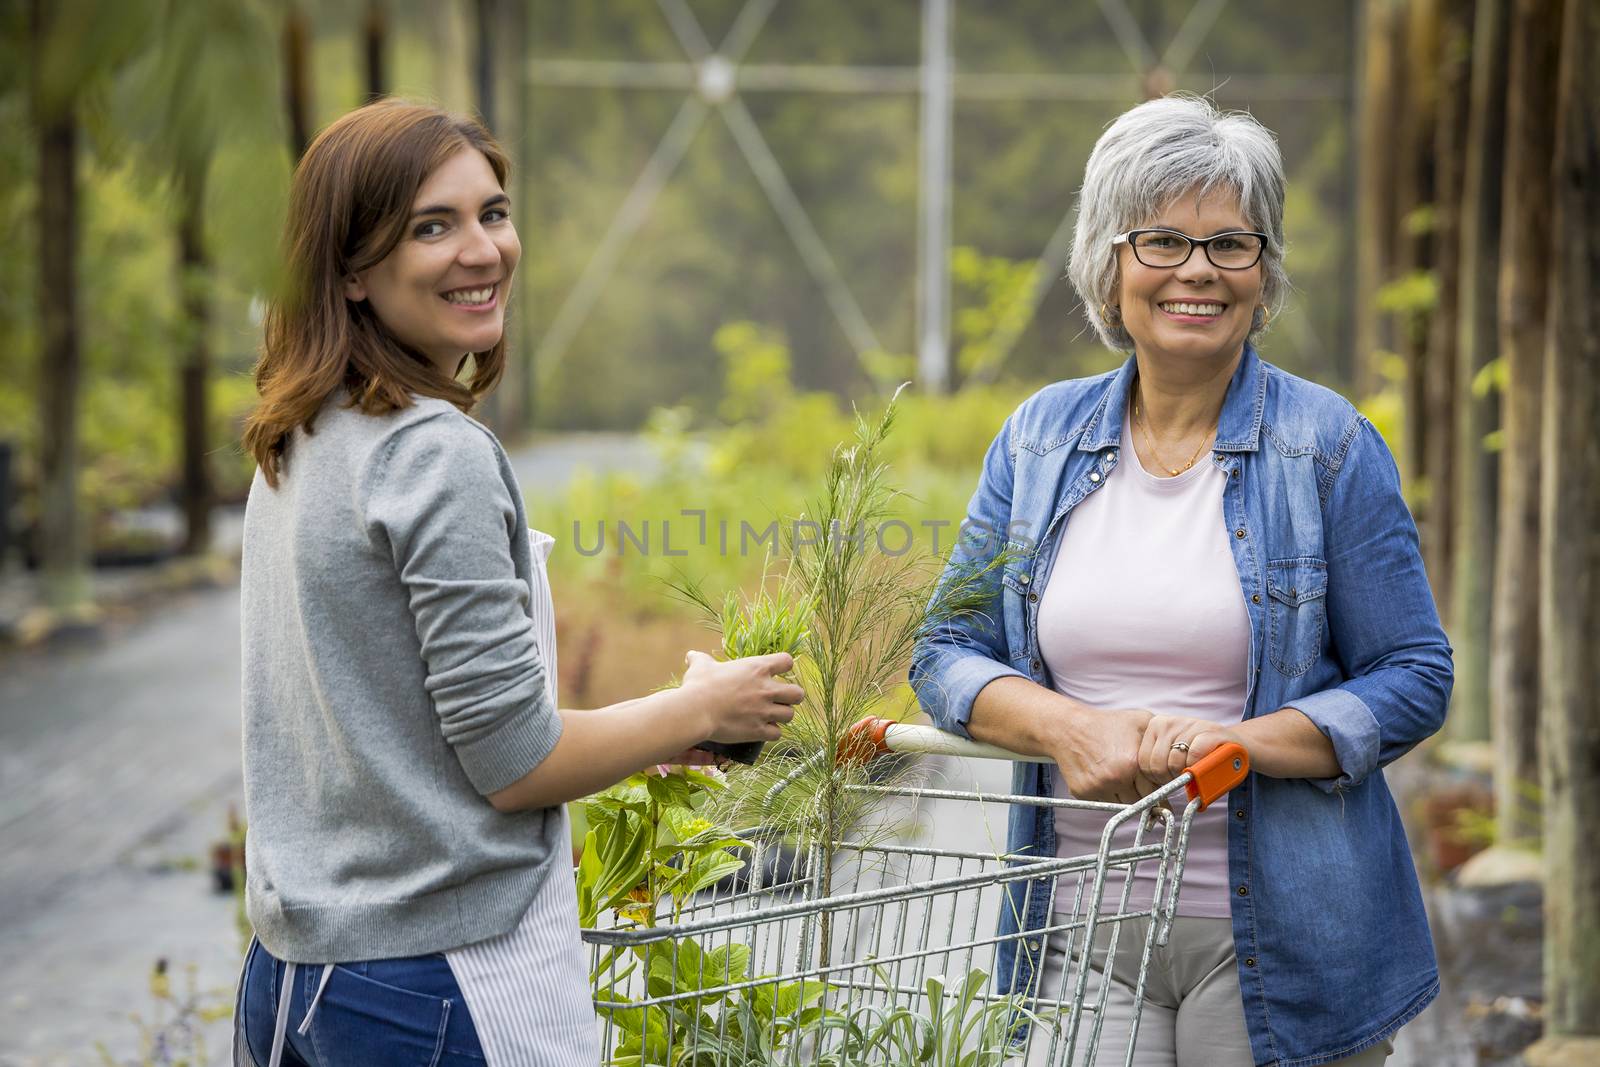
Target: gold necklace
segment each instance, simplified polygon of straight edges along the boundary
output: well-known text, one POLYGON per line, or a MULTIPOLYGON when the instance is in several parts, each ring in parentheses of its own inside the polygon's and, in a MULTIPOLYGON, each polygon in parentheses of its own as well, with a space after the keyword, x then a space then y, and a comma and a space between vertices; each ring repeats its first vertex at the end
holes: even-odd
POLYGON ((1199 447, 1182 467, 1175 469, 1168 467, 1160 456, 1148 428, 1147 420, 1141 420, 1140 415, 1139 399, 1136 392, 1133 403, 1133 422, 1140 428, 1152 457, 1172 478, 1180 475, 1192 468, 1216 430, 1216 425, 1202 437, 1199 447))

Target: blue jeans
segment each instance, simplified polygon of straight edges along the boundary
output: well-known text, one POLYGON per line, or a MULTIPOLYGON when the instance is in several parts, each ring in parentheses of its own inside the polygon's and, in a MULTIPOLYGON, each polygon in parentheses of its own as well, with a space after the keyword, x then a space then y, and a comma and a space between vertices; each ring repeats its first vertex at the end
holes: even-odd
MULTIPOLYGON (((336 964, 305 1036, 295 1033, 316 993, 324 968, 320 965, 297 966, 289 1004, 286 1040, 282 1063, 286 1067, 344 1067, 379 1063, 401 1067, 461 1067, 484 1064, 485 1058, 463 995, 443 954, 336 964)), ((270 1061, 276 1014, 286 966, 253 939, 245 964, 239 999, 239 1020, 251 1057, 263 1067, 270 1061)))

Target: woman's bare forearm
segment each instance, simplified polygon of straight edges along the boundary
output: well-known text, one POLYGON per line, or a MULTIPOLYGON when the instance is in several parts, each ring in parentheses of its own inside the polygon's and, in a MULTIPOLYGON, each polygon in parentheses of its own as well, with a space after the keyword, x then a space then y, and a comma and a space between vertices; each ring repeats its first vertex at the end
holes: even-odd
POLYGON ((769 741, 780 739, 782 724, 792 721, 795 706, 806 698, 803 689, 781 677, 795 665, 790 653, 777 653, 718 661, 703 652, 690 650, 681 686, 593 711, 562 712, 563 733, 550 753, 520 780, 488 797, 498 810, 511 811, 550 806, 582 797, 608 786, 649 765, 673 761, 707 739, 726 742, 769 741))
POLYGON ((1266 777, 1281 778, 1335 778, 1343 773, 1332 743, 1308 717, 1295 708, 1286 708, 1244 721, 1231 728, 1249 753, 1251 770, 1266 777))
POLYGON ((1007 676, 992 681, 981 690, 974 702, 967 726, 972 738, 1024 755, 1055 757, 1067 745, 1072 743, 1072 734, 1083 705, 1021 677, 1007 676))
POLYGON ((698 699, 681 689, 669 689, 595 710, 562 710, 563 731, 555 747, 530 773, 487 798, 499 810, 507 812, 552 806, 587 796, 653 764, 667 762, 709 737, 713 721, 698 699))
POLYGON ((1011 676, 997 679, 980 691, 969 718, 968 729, 974 738, 1026 755, 1044 756, 1054 760, 1074 798, 1130 803, 1156 788, 1139 776, 1138 758, 1141 736, 1151 716, 1145 709, 1095 709, 1022 678, 1011 676))

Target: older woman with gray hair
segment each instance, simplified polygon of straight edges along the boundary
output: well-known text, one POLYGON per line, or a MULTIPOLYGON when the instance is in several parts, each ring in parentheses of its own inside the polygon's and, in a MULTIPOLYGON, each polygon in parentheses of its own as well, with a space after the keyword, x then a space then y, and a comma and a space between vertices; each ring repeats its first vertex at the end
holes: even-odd
MULTIPOLYGON (((1438 993, 1437 964, 1406 837, 1381 769, 1442 725, 1453 671, 1393 459, 1374 426, 1342 397, 1263 362, 1254 345, 1285 295, 1284 176, 1275 137, 1247 114, 1221 112, 1203 98, 1174 96, 1139 105, 1110 124, 1089 157, 1069 274, 1100 339, 1129 357, 1115 372, 1050 385, 1020 405, 994 438, 968 511, 967 528, 1006 534, 962 539, 950 567, 985 566, 1003 549, 986 618, 946 624, 919 643, 911 678, 925 708, 941 728, 1055 762, 1016 764, 1015 793, 1133 803, 1226 741, 1248 749, 1252 774, 1195 820, 1171 940, 1153 950, 1138 1022, 1135 1064, 1204 1067, 1382 1063, 1395 1033, 1438 993)), ((1063 930, 1040 936, 1073 901, 1047 880, 1014 883, 1002 915, 999 979, 1005 989, 1054 998, 1080 947, 1063 930)), ((1013 807, 1008 850, 1028 857, 1094 854, 1105 816, 1072 808, 1013 807)), ((1113 958, 1097 943, 1089 961, 1110 985, 1100 1061, 1121 1063, 1134 1024, 1134 993, 1145 933, 1125 929, 1113 958)), ((1135 871, 1131 906, 1151 905, 1151 872, 1135 871)), ((1044 1062, 1050 1035, 1039 1033, 1032 1062, 1044 1062)))

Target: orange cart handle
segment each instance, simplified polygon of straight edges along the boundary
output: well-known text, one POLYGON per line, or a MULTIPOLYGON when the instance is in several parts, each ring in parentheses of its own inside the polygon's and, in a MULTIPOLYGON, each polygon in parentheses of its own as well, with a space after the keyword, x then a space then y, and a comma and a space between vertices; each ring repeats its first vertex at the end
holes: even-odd
POLYGON ((1191 800, 1199 797, 1201 811, 1243 782, 1249 772, 1249 759, 1247 751, 1240 745, 1230 742, 1222 745, 1187 768, 1191 776, 1185 787, 1187 795, 1191 800))
POLYGON ((866 763, 880 755, 890 751, 886 738, 888 728, 894 724, 892 720, 871 716, 866 716, 849 727, 839 742, 835 756, 835 764, 866 763))

